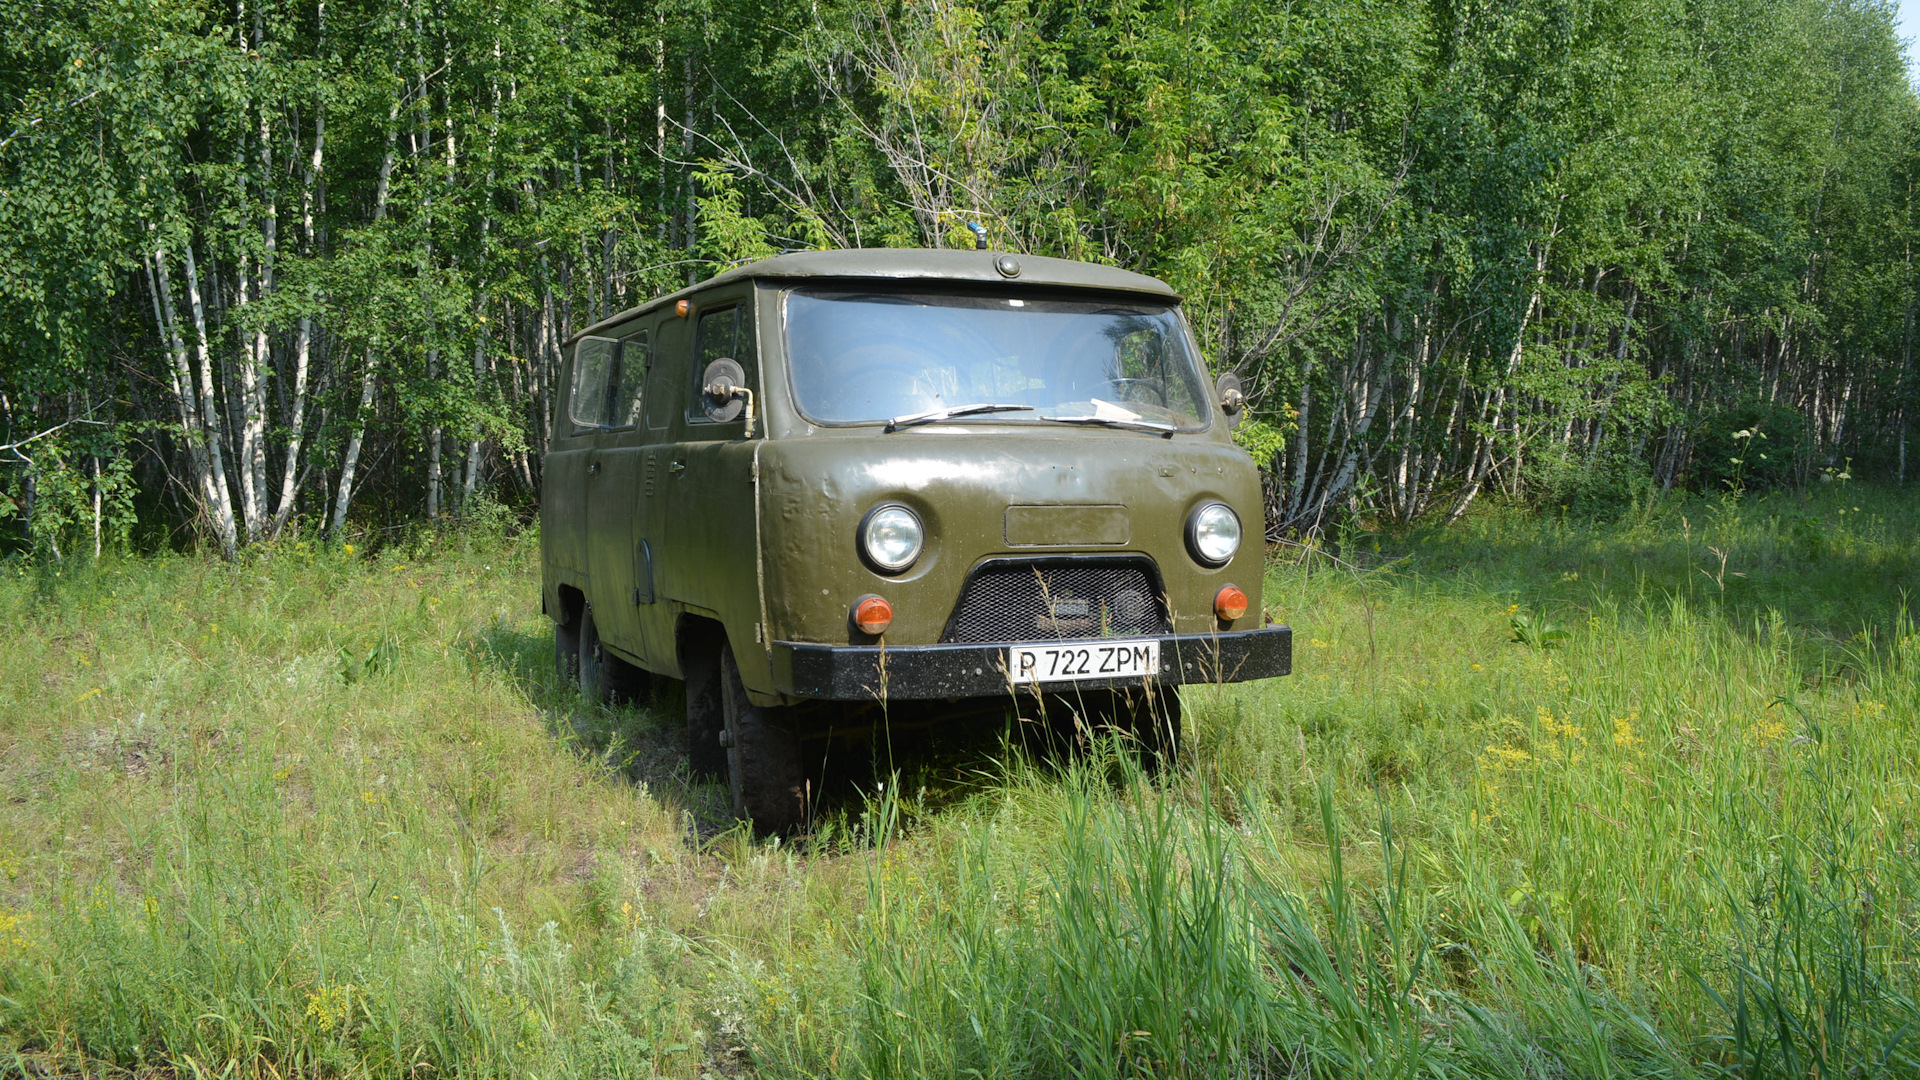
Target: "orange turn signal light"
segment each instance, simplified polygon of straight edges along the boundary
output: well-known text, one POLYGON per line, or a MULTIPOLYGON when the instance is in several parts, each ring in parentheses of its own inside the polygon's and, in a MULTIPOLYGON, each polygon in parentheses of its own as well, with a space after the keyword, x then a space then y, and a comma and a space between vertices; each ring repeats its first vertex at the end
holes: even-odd
POLYGON ((861 632, 871 635, 883 634, 890 626, 893 616, 893 611, 889 602, 878 595, 869 594, 857 600, 852 609, 852 621, 861 632))
POLYGON ((1217 617, 1224 621, 1237 620, 1245 615, 1248 607, 1248 598, 1242 589, 1235 585, 1229 584, 1222 587, 1215 596, 1214 610, 1217 617))

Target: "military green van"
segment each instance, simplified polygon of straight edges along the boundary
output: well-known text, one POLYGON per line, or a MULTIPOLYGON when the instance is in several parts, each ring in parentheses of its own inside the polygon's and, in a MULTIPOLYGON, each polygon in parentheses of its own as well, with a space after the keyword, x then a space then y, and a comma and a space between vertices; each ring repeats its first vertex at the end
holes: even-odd
POLYGON ((1292 632, 1262 617, 1262 501, 1256 467, 1228 436, 1243 399, 1231 375, 1209 386, 1175 292, 1154 278, 1086 263, 988 251, 887 249, 804 252, 763 259, 600 322, 568 340, 542 499, 543 607, 555 624, 558 669, 596 701, 636 697, 651 676, 684 681, 689 754, 695 770, 729 775, 736 812, 767 828, 789 828, 807 817, 809 746, 856 713, 884 725, 892 703, 947 702, 954 718, 985 705, 1120 727, 1163 749, 1178 735, 1179 683, 1244 681, 1289 673, 1292 632))

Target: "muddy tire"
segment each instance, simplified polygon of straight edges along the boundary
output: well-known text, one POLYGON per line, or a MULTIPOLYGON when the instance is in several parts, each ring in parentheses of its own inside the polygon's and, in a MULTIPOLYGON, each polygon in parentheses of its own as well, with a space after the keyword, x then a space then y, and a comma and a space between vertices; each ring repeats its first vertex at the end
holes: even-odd
POLYGON ((557 686, 563 688, 575 685, 579 678, 579 667, 581 652, 581 617, 575 612, 567 621, 555 623, 555 661, 557 686))
POLYGON ((787 710, 753 705, 747 697, 730 644, 722 646, 718 671, 724 718, 727 768, 735 814, 765 832, 786 832, 804 824, 807 816, 807 791, 801 748, 787 710))
POLYGON ((645 699, 649 686, 649 679, 645 671, 608 652, 604 647, 593 618, 592 612, 589 606, 580 617, 577 660, 578 684, 582 696, 594 704, 607 705, 631 704, 645 699))
POLYGON ((725 709, 721 684, 718 651, 702 648, 691 651, 686 664, 684 688, 687 749, 690 771, 698 779, 717 779, 725 776, 728 768, 728 754, 723 742, 725 727, 725 709))

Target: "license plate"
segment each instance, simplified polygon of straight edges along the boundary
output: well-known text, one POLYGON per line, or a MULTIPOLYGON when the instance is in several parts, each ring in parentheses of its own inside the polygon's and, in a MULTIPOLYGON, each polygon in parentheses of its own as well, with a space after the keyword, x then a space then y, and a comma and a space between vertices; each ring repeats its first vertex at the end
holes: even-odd
POLYGON ((1007 651, 1007 669, 1012 683, 1081 681, 1157 675, 1160 669, 1160 641, 1152 639, 1107 640, 1051 645, 1012 646, 1007 651))

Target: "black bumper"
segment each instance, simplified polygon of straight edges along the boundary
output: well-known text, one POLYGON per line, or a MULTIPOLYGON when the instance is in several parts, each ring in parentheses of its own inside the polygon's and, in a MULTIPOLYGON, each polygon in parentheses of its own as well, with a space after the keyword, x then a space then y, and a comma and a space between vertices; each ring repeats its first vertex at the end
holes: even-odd
POLYGON ((854 701, 889 699, 950 699, 1004 695, 1015 689, 1030 692, 1074 687, 1139 685, 1151 678, 1157 685, 1229 683, 1287 675, 1291 670, 1291 629, 1282 625, 1258 630, 1212 634, 1162 636, 1159 675, 1013 686, 1005 671, 1008 644, 950 644, 906 647, 844 646, 774 641, 773 648, 774 677, 782 692, 798 697, 854 701))

